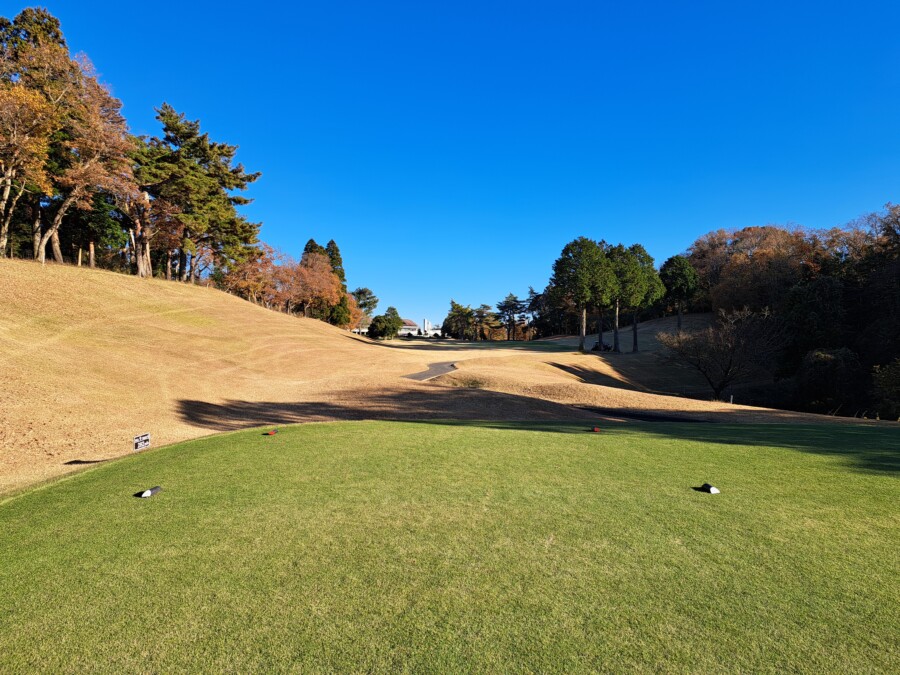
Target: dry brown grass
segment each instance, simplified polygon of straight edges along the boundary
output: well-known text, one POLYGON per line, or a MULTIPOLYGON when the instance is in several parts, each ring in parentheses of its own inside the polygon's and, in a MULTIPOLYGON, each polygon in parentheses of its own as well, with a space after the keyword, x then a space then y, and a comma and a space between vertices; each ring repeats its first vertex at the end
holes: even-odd
POLYGON ((628 354, 610 358, 564 352, 494 352, 420 342, 377 345, 315 320, 298 319, 263 309, 216 290, 99 271, 4 260, 0 265, 0 494, 46 480, 91 463, 129 453, 132 436, 149 431, 156 446, 228 429, 311 420, 380 418, 583 419, 591 416, 575 406, 672 411, 691 414, 779 418, 787 414, 649 394, 646 363, 623 367, 628 354), (460 370, 428 383, 416 383, 401 376, 424 370, 433 362, 456 360, 460 370), (480 385, 463 387, 465 378, 480 385))

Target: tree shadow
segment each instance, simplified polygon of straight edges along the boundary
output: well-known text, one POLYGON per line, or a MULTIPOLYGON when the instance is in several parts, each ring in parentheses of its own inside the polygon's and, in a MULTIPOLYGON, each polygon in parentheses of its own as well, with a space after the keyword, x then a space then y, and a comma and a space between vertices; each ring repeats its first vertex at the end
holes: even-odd
POLYGON ((177 411, 182 420, 191 425, 215 431, 230 431, 261 426, 270 426, 321 421, 348 420, 377 420, 452 423, 469 421, 488 426, 492 423, 513 423, 518 428, 528 428, 527 424, 537 424, 541 430, 546 430, 545 422, 581 421, 579 426, 585 428, 597 416, 587 411, 556 403, 479 389, 447 387, 424 387, 420 389, 401 388, 348 392, 341 401, 267 402, 232 400, 219 403, 183 399, 177 402, 177 411))
POLYGON ((619 379, 607 374, 579 366, 570 364, 566 364, 555 362, 546 362, 550 365, 574 376, 584 383, 611 387, 629 390, 646 392, 651 391, 628 380, 619 379))
POLYGON ((729 413, 721 413, 723 424, 705 425, 663 424, 646 424, 647 433, 670 438, 674 437, 683 440, 740 446, 764 446, 783 447, 793 450, 829 456, 840 456, 855 469, 875 473, 900 473, 900 423, 893 427, 886 423, 859 424, 851 422, 839 422, 818 424, 802 423, 791 424, 775 423, 752 423, 736 424, 727 420, 729 413))
POLYGON ((821 422, 801 413, 760 411, 758 421, 747 421, 753 417, 744 410, 695 413, 667 410, 585 409, 522 396, 477 389, 445 387, 423 387, 415 389, 396 388, 349 392, 340 400, 322 401, 268 402, 229 400, 219 403, 185 399, 177 402, 177 410, 182 420, 190 425, 214 431, 231 431, 254 427, 284 425, 315 421, 366 420, 404 421, 427 424, 564 433, 586 433, 598 422, 623 428, 633 427, 646 433, 665 438, 739 446, 769 446, 843 458, 855 469, 881 473, 900 473, 900 424, 892 426, 888 423, 855 423, 822 416, 821 422), (715 424, 696 424, 697 421, 719 422, 715 424))

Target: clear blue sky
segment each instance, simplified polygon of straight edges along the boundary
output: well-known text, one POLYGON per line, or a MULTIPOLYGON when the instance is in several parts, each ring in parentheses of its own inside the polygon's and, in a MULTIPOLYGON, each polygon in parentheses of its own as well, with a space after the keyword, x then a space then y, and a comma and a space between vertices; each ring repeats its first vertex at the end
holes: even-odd
MULTIPOLYGON (((451 297, 465 304, 495 303, 509 293, 543 288, 563 244, 579 235, 645 245, 659 264, 709 230, 771 223, 834 226, 900 198, 900 2, 524 2, 457 1, 268 3, 201 0, 169 4, 51 0, 46 7, 60 19, 71 48, 86 52, 124 105, 134 133, 158 133, 152 109, 165 100, 202 123, 215 139, 240 145, 239 160, 264 175, 252 188, 248 217, 263 222, 261 239, 297 257, 308 238, 339 242, 351 288, 364 284, 408 319, 442 321, 451 297)), ((3 15, 11 17, 24 6, 4 2, 3 15)))

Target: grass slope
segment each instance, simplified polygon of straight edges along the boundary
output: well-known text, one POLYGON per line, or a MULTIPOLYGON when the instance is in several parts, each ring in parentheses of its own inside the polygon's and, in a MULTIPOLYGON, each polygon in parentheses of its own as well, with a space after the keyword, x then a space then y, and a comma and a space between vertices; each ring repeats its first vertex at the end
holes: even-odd
POLYGON ((472 344, 421 340, 372 343, 315 320, 301 319, 270 311, 213 289, 99 271, 0 259, 0 495, 9 494, 95 462, 128 454, 133 436, 149 432, 156 447, 216 432, 272 423, 358 419, 444 419, 572 420, 589 414, 574 407, 610 410, 650 411, 742 421, 784 419, 816 421, 809 416, 657 395, 645 391, 661 385, 672 391, 676 382, 688 386, 692 375, 666 364, 654 349, 653 331, 666 326, 664 321, 642 328, 647 353, 597 356, 577 353, 565 341, 472 344), (424 385, 403 376, 426 371, 432 363, 453 361, 460 369, 424 385))
POLYGON ((593 435, 580 426, 553 424, 356 422, 289 427, 272 437, 245 431, 172 446, 111 463, 0 504, 0 670, 82 671, 261 670, 638 670, 853 672, 900 670, 900 565, 897 558, 900 439, 893 428, 665 424, 618 426, 593 435), (133 499, 131 493, 160 483, 165 491, 150 500, 133 499), (716 497, 690 490, 706 480, 723 489, 716 497))
POLYGON ((424 359, 402 353, 377 351, 320 321, 300 319, 264 309, 217 290, 157 280, 144 280, 110 272, 0 259, 0 411, 0 493, 55 476, 73 468, 65 463, 106 459, 129 452, 133 435, 150 432, 156 444, 165 444, 210 433, 179 412, 183 401, 200 401, 215 404, 224 400, 280 402, 327 401, 338 391, 372 388, 388 377, 421 370, 424 359))

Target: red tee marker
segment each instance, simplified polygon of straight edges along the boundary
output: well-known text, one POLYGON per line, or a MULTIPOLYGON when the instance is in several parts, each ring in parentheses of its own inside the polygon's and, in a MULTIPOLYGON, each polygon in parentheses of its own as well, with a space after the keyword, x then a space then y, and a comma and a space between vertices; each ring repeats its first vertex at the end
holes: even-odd
POLYGON ((596 426, 591 430, 595 433, 599 432, 601 431, 600 427, 596 426))
POLYGON ((277 429, 266 432, 264 435, 271 436, 277 434, 277 429))

